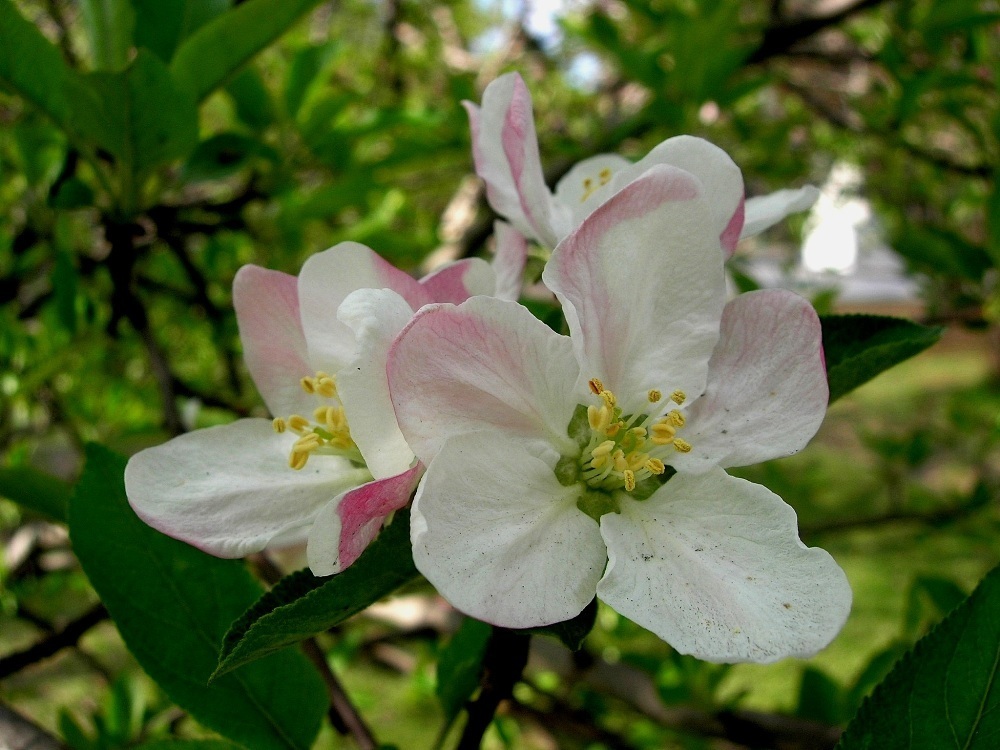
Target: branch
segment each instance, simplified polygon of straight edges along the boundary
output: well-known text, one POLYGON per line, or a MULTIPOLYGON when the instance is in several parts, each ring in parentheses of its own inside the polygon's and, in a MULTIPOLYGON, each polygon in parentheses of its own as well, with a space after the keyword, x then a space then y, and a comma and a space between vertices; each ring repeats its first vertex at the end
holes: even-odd
POLYGON ((103 605, 98 604, 64 627, 33 646, 0 659, 0 679, 8 677, 35 663, 51 657, 63 649, 75 646, 81 637, 90 629, 107 618, 108 614, 103 605))
POLYGON ((500 703, 511 696, 514 686, 520 678, 527 663, 530 635, 502 628, 494 627, 483 661, 483 675, 481 679, 481 690, 478 697, 468 708, 468 720, 456 750, 479 750, 483 737, 494 717, 500 703))
POLYGON ((848 6, 837 12, 826 16, 804 18, 800 20, 768 27, 764 32, 760 45, 747 59, 748 64, 760 63, 771 58, 785 54, 794 45, 824 30, 840 23, 860 12, 882 4, 888 0, 860 0, 854 4, 848 6))

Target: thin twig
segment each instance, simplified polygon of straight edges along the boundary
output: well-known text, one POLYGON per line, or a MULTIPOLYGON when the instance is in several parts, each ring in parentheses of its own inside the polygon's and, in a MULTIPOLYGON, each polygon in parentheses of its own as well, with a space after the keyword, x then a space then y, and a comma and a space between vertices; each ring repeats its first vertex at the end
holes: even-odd
POLYGON ((495 626, 484 657, 480 693, 477 699, 468 706, 468 720, 456 750, 479 750, 484 735, 492 721, 500 704, 511 696, 515 685, 520 678, 527 663, 531 635, 495 626))
POLYGON ((90 629, 107 618, 108 614, 103 605, 97 604, 78 618, 70 622, 63 628, 30 647, 0 659, 0 680, 9 676, 31 665, 54 655, 63 649, 75 646, 81 637, 90 629))

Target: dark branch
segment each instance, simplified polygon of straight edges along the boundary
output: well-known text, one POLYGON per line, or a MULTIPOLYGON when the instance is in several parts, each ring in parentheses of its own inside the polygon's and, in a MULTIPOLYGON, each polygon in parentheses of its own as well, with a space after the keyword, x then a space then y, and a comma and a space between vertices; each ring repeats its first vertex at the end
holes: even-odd
POLYGON ((107 618, 108 614, 103 605, 98 604, 64 627, 33 646, 0 659, 0 680, 9 676, 31 665, 53 656, 63 649, 75 646, 81 637, 90 629, 107 618))
POLYGON ((501 702, 509 698, 527 663, 530 635, 501 628, 494 628, 483 662, 483 671, 480 694, 474 702, 468 706, 468 720, 456 750, 477 750, 501 702))

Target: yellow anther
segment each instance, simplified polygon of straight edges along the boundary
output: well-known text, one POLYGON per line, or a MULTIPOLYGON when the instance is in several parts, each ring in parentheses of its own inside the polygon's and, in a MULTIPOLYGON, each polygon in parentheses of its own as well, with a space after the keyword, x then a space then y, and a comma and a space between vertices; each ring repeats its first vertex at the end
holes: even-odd
POLYGON ((306 393, 311 394, 315 393, 316 389, 316 380, 312 377, 307 376, 300 379, 300 384, 302 388, 306 393))
POLYGON ((300 470, 305 467, 309 457, 309 452, 292 452, 289 457, 289 467, 295 470, 300 470))
POLYGON ((590 178, 585 178, 583 181, 583 185, 585 189, 589 189, 592 185, 594 181, 590 178))
POLYGON ((310 426, 310 421, 299 415, 295 414, 290 416, 287 420, 287 424, 288 428, 297 433, 301 432, 310 426))
POLYGON ((607 455, 602 455, 591 459, 590 465, 595 469, 601 469, 607 464, 609 459, 607 455))
POLYGON ((287 430, 288 426, 286 421, 282 418, 278 417, 273 420, 272 423, 273 428, 276 433, 283 433, 287 430))
POLYGON ((679 452, 683 453, 687 453, 692 450, 692 446, 688 443, 682 439, 678 438, 673 441, 673 447, 679 452))
POLYGON ((325 422, 327 417, 327 412, 330 407, 325 405, 316 408, 313 413, 314 419, 318 422, 325 422))
POLYGON ((605 403, 608 407, 613 409, 616 404, 616 399, 615 395, 611 392, 607 390, 602 390, 599 395, 603 399, 605 403))
POLYGON ((646 428, 642 427, 635 427, 630 430, 631 433, 639 438, 644 438, 647 436, 647 432, 646 428))
POLYGON ((588 408, 588 423, 592 430, 599 432, 607 429, 611 421, 612 411, 602 404, 601 408, 591 404, 588 408))
POLYGON ((611 170, 605 166, 599 173, 599 179, 602 186, 607 184, 610 180, 611 176, 611 170))
POLYGON ((624 456, 624 452, 619 449, 614 452, 611 457, 616 471, 623 472, 628 469, 628 464, 624 456))
POLYGON ((595 395, 600 395, 604 388, 602 381, 597 378, 593 378, 588 381, 588 385, 591 391, 595 395))
POLYGON ((299 438, 293 445, 292 450, 294 452, 310 452, 315 449, 320 445, 321 439, 319 435, 315 433, 309 433, 299 438))
POLYGON ((330 377, 325 377, 317 379, 315 389, 318 394, 326 398, 333 398, 338 393, 334 379, 330 377))
POLYGON ((344 413, 342 408, 328 407, 325 414, 325 423, 331 432, 339 432, 344 428, 345 424, 344 413))
POLYGON ((684 391, 678 389, 674 391, 671 395, 671 400, 678 405, 682 405, 685 401, 687 397, 684 391))
POLYGON ((620 430, 623 426, 623 423, 619 421, 609 425, 605 430, 605 434, 609 437, 614 437, 620 430))
POLYGON ((655 403, 659 402, 662 398, 662 392, 656 389, 652 389, 648 391, 647 395, 649 403, 655 403))
POLYGON ((607 440, 602 443, 592 450, 591 455, 593 458, 597 458, 601 456, 608 456, 615 447, 615 441, 607 440))
POLYGON ((642 468, 645 464, 649 457, 648 454, 632 451, 626 458, 629 468, 634 472, 642 468))
POLYGON ((669 420, 671 424, 677 427, 682 427, 686 424, 686 419, 680 411, 676 410, 672 410, 668 415, 669 420))
POLYGON ((661 445, 670 444, 674 439, 676 432, 676 428, 672 425, 664 421, 656 423, 650 427, 651 435, 650 439, 654 444, 661 445))
POLYGON ((630 492, 634 490, 636 485, 635 475, 632 470, 624 470, 624 482, 626 491, 630 492))
POLYGON ((665 466, 661 460, 654 458, 650 458, 645 464, 645 468, 653 474, 658 475, 663 474, 665 470, 665 466))

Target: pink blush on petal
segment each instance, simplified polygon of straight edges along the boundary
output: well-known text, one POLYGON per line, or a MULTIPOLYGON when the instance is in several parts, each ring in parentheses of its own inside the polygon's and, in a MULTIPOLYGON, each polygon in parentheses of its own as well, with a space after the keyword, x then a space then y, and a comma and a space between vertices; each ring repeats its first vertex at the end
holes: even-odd
POLYGON ((728 258, 732 255, 740 238, 745 218, 745 199, 741 198, 738 205, 725 229, 720 236, 720 240, 723 247, 726 251, 728 258))

